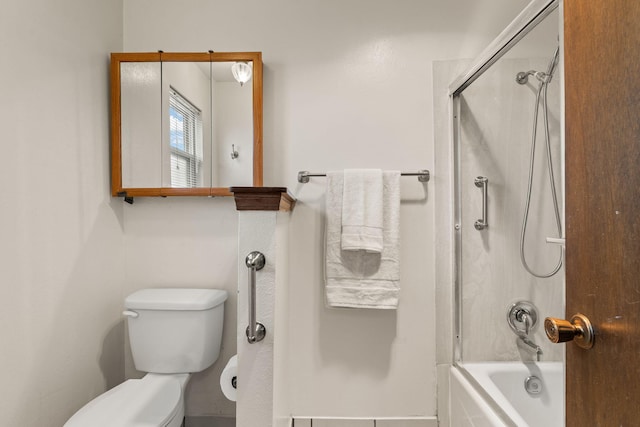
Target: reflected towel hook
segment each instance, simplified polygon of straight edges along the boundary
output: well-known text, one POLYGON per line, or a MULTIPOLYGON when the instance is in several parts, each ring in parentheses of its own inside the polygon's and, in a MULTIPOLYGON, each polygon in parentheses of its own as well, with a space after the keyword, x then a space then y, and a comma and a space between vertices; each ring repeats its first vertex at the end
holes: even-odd
POLYGON ((232 149, 230 155, 231 159, 235 159, 239 157, 239 153, 238 152, 235 148, 235 146, 236 145, 232 144, 232 149))

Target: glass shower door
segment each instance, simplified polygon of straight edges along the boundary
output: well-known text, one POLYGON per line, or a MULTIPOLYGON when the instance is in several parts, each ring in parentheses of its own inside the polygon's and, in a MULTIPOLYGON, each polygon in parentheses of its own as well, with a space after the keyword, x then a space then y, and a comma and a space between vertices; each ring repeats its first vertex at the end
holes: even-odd
MULTIPOLYGON (((564 269, 548 278, 535 277, 526 270, 521 259, 521 242, 524 213, 529 199, 529 211, 523 248, 524 257, 533 271, 551 272, 562 258, 562 246, 545 241, 547 237, 559 238, 548 169, 547 150, 551 155, 559 214, 562 215, 562 169, 560 79, 546 74, 557 50, 557 30, 558 14, 557 10, 534 29, 503 57, 486 70, 483 74, 455 98, 454 105, 457 122, 456 163, 458 234, 458 362, 513 361, 562 361, 562 349, 547 342, 542 325, 544 317, 563 315, 564 269), (536 307, 537 323, 532 325, 531 318, 516 323, 519 331, 514 331, 507 322, 509 308, 519 302, 526 302, 536 307), (542 95, 538 96, 539 86, 546 79, 548 121, 543 120, 542 95), (532 145, 536 111, 537 117, 535 150, 532 145), (532 176, 529 171, 532 154, 535 161, 532 176), (548 127, 549 151, 544 142, 548 127)), ((561 71, 557 66, 550 71, 560 77, 561 71)))

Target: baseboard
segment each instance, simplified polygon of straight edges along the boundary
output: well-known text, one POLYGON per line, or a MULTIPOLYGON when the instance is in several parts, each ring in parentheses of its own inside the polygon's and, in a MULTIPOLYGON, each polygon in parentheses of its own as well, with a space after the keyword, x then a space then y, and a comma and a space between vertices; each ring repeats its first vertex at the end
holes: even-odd
POLYGON ((228 417, 206 416, 187 416, 185 422, 185 427, 236 427, 236 417, 228 417))
POLYGON ((320 417, 294 417, 294 427, 313 427, 317 426, 324 427, 411 427, 438 427, 437 417, 414 417, 392 418, 342 418, 320 417))

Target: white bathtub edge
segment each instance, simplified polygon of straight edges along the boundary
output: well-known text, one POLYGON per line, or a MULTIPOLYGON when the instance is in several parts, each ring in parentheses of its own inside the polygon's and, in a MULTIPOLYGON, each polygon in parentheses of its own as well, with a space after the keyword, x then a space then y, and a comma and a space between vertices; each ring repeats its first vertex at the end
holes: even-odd
MULTIPOLYGON (((462 364, 452 367, 452 377, 462 381, 457 390, 464 400, 470 401, 481 408, 483 413, 492 412, 505 424, 511 426, 526 427, 531 426, 564 427, 564 379, 562 362, 525 362, 476 362, 462 364), (525 380, 530 377, 542 380, 542 387, 537 393, 525 390, 525 380)), ((452 422, 453 427, 457 426, 452 422)))
POLYGON ((452 427, 459 427, 465 425, 471 425, 479 427, 508 427, 479 394, 463 375, 457 367, 451 367, 450 372, 450 390, 449 399, 450 411, 449 416, 452 427))

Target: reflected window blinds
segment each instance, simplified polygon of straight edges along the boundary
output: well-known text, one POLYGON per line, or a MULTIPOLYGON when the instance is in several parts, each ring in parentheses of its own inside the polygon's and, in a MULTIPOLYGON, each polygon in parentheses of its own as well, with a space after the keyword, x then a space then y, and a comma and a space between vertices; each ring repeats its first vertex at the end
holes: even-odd
POLYGON ((171 154, 171 188, 192 188, 200 185, 201 178, 200 174, 203 154, 202 119, 200 109, 178 93, 175 89, 171 88, 169 96, 169 138, 171 154))

